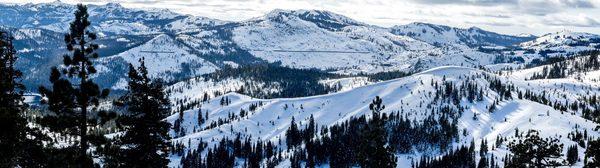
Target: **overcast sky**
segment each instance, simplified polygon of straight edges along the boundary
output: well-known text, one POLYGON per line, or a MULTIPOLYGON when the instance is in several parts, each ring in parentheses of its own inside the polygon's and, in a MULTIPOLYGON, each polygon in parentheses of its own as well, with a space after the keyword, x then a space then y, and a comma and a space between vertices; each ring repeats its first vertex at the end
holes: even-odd
MULTIPOLYGON (((386 27, 414 22, 425 22, 466 28, 474 26, 489 30, 507 34, 513 34, 528 33, 537 35, 564 30, 590 32, 600 34, 600 0, 84 0, 80 1, 72 0, 62 0, 68 3, 76 3, 80 2, 102 4, 110 2, 117 2, 126 7, 141 8, 167 8, 179 13, 210 17, 225 20, 238 21, 260 16, 274 9, 314 9, 327 10, 348 16, 359 21, 386 27)), ((0 0, 5 3, 50 2, 54 0, 0 0)))

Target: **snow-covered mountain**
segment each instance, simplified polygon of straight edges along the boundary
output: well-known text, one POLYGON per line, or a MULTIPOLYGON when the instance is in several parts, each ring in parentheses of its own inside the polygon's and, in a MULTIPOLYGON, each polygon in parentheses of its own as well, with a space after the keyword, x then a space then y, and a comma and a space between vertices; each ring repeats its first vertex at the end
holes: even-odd
MULTIPOLYGON (((408 167, 422 156, 439 156, 447 149, 453 149, 474 142, 478 147, 481 140, 500 143, 490 149, 489 156, 501 160, 508 152, 507 141, 519 139, 513 135, 518 130, 538 129, 543 137, 556 137, 567 146, 584 143, 593 137, 599 137, 593 117, 600 107, 597 101, 600 83, 598 64, 591 64, 589 55, 581 56, 577 53, 600 48, 600 37, 594 34, 563 31, 538 37, 530 35, 503 35, 474 27, 466 29, 426 23, 413 23, 389 28, 366 24, 332 12, 320 10, 275 10, 263 16, 239 22, 224 21, 198 16, 183 15, 162 9, 130 9, 115 3, 103 5, 88 5, 93 31, 97 32, 100 58, 93 60, 98 71, 93 81, 115 90, 125 90, 127 85, 126 73, 129 64, 138 65, 138 60, 144 58, 150 76, 168 81, 166 90, 173 105, 174 114, 165 120, 178 127, 171 130, 172 142, 179 145, 184 154, 170 154, 170 167, 178 167, 184 157, 195 150, 205 157, 209 151, 200 144, 206 143, 209 148, 226 138, 230 140, 239 135, 249 141, 273 142, 282 154, 278 167, 290 167, 290 153, 287 149, 286 133, 293 117, 302 129, 309 123, 311 115, 320 128, 335 126, 363 116, 372 117, 368 105, 375 96, 381 97, 386 107, 383 114, 400 114, 416 126, 429 122, 431 130, 451 125, 457 130, 436 130, 441 132, 454 131, 450 142, 411 146, 409 151, 397 153, 399 167, 408 167), (575 56, 574 61, 544 62, 552 56, 575 56), (284 98, 262 99, 239 93, 262 95, 292 95, 284 98), (573 139, 574 132, 585 132, 589 139, 573 139), (302 90, 301 95, 289 93, 290 89, 302 90), (198 121, 203 114, 205 121, 198 121), (452 147, 442 149, 443 144, 452 147)), ((66 49, 62 39, 75 8, 72 4, 55 2, 49 3, 14 5, 0 5, 0 29, 12 32, 19 55, 18 67, 24 72, 24 82, 33 93, 39 84, 47 84, 50 67, 61 64, 66 49)), ((573 166, 582 167, 584 145, 579 145, 579 161, 573 166)), ((237 159, 236 164, 241 168, 245 160, 237 159)), ((329 135, 325 133, 312 138, 317 139, 329 135)), ((414 134, 428 134, 422 129, 414 134)))
MULTIPOLYGON (((573 84, 568 82, 547 80, 529 81, 503 77, 476 69, 460 67, 439 67, 410 76, 394 80, 369 85, 338 93, 301 98, 257 99, 235 93, 229 93, 202 103, 200 109, 194 109, 183 112, 182 120, 177 121, 180 116, 175 114, 166 119, 171 123, 180 122, 182 133, 170 132, 176 138, 172 141, 184 144, 188 150, 195 150, 200 141, 208 143, 209 148, 224 138, 233 139, 239 134, 243 138, 249 138, 254 141, 272 142, 276 144, 285 140, 286 130, 290 127, 291 119, 295 118, 301 129, 309 123, 310 116, 314 117, 316 125, 327 127, 342 123, 356 117, 370 115, 369 104, 375 96, 381 96, 386 107, 383 112, 388 114, 400 112, 416 124, 422 122, 429 117, 442 115, 435 112, 438 106, 458 110, 458 119, 452 122, 457 123, 458 129, 465 131, 452 146, 468 145, 474 139, 477 147, 483 138, 489 142, 495 142, 499 136, 508 139, 494 148, 490 149, 490 153, 499 160, 508 152, 506 145, 514 138, 515 130, 540 130, 542 137, 559 137, 560 142, 566 146, 577 143, 569 138, 573 130, 587 130, 589 137, 600 137, 594 130, 598 124, 580 117, 582 113, 576 110, 561 111, 542 101, 516 96, 525 92, 542 96, 548 102, 579 103, 586 95, 596 95, 600 93, 595 87, 582 83, 573 84), (453 85, 459 88, 469 85, 482 89, 482 98, 471 102, 466 96, 460 98, 457 103, 435 96, 443 92, 448 93, 447 87, 440 90, 439 85, 453 85), (513 88, 511 97, 500 98, 506 94, 493 88, 499 80, 502 84, 513 88), (208 114, 206 121, 199 124, 197 115, 204 115, 208 114), (221 102, 223 98, 231 101, 225 105, 221 102)), ((411 161, 416 161, 422 155, 439 155, 435 149, 420 150, 415 147, 408 153, 398 155, 398 167, 410 167, 411 161)), ((180 162, 180 156, 171 156, 171 166, 177 166, 180 162)), ((289 167, 289 160, 285 159, 279 167, 289 167)), ((281 149, 286 149, 285 144, 279 143, 281 149)), ((283 152, 286 158, 291 154, 283 152)), ((579 161, 576 166, 582 166, 579 161)), ((581 146, 579 151, 585 150, 581 146)))
MULTIPOLYGON (((460 65, 472 67, 494 63, 496 54, 479 51, 479 47, 484 46, 500 47, 514 45, 533 38, 505 35, 485 31, 477 28, 463 29, 423 23, 416 23, 388 28, 366 24, 332 12, 317 10, 275 10, 263 16, 240 22, 229 22, 197 16, 183 15, 161 9, 130 9, 114 3, 103 5, 88 5, 93 30, 100 34, 101 57, 118 57, 122 55, 151 56, 143 51, 165 51, 159 45, 151 45, 156 48, 139 49, 135 48, 161 36, 169 36, 181 47, 186 48, 187 54, 199 57, 217 67, 222 67, 228 64, 241 65, 269 62, 295 68, 315 68, 343 74, 370 73, 399 70, 404 71, 419 71, 443 65, 460 65)), ((31 60, 29 68, 22 68, 26 73, 47 76, 49 67, 58 64, 63 51, 61 43, 62 35, 71 19, 74 5, 58 2, 49 3, 14 5, 0 5, 0 25, 9 28, 18 34, 23 31, 30 32, 43 32, 41 36, 23 36, 19 38, 17 48, 23 52, 22 57, 31 60), (51 53, 37 54, 32 51, 48 48, 55 51, 51 53), (47 59, 41 63, 35 57, 47 59), (24 41, 31 41, 39 43, 35 45, 24 41)), ((99 77, 105 87, 113 87, 120 78, 99 77)), ((42 82, 31 80, 26 76, 25 84, 34 88, 42 82)), ((200 73, 187 73, 184 77, 192 77, 200 73)), ((121 75, 121 70, 113 72, 121 75)), ((179 79, 170 75, 169 79, 179 79)))

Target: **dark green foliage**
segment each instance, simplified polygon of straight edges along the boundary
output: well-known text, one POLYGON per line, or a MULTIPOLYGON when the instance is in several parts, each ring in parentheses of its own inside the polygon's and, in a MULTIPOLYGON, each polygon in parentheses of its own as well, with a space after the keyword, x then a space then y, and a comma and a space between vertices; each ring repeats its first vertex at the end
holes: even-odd
POLYGON ((49 127, 51 131, 59 132, 65 135, 75 135, 80 137, 79 141, 78 164, 83 167, 88 167, 92 164, 92 160, 88 156, 87 151, 89 148, 89 140, 102 137, 91 137, 88 132, 88 126, 93 126, 98 125, 89 113, 98 111, 89 107, 95 107, 99 105, 101 99, 108 96, 108 89, 100 90, 99 86, 88 78, 96 72, 91 59, 99 57, 96 51, 99 47, 92 42, 96 39, 96 35, 88 30, 91 23, 88 19, 87 7, 83 5, 79 4, 74 14, 74 20, 70 25, 69 33, 65 35, 64 41, 71 55, 64 55, 63 58, 64 67, 53 67, 50 77, 50 81, 52 84, 52 90, 41 86, 39 91, 47 100, 48 109, 53 112, 42 119, 41 124, 49 127), (75 82, 79 84, 70 83, 75 82))
POLYGON ((2 131, 0 131, 0 167, 40 167, 44 165, 45 159, 44 152, 42 148, 42 139, 46 137, 39 132, 27 126, 27 120, 25 114, 26 108, 22 98, 25 87, 20 82, 21 72, 15 69, 14 65, 17 59, 17 55, 12 42, 13 38, 6 32, 0 31, 0 127, 2 131))
POLYGON ((577 145, 571 145, 573 146, 569 146, 567 150, 567 160, 570 165, 571 165, 575 164, 578 160, 578 149, 577 145))
POLYGON ((477 165, 477 168, 489 168, 490 166, 489 164, 486 156, 482 156, 484 157, 481 157, 477 165))
POLYGON ((386 146, 387 140, 387 132, 384 126, 385 122, 384 119, 381 119, 381 111, 385 109, 385 105, 383 105, 383 101, 377 96, 372 102, 369 106, 369 108, 372 112, 372 118, 369 123, 362 129, 361 133, 361 137, 359 143, 358 160, 360 167, 375 167, 379 168, 388 167, 396 167, 396 158, 392 150, 389 146, 386 146))
POLYGON ((587 161, 585 164, 585 167, 590 168, 595 168, 600 167, 600 139, 596 139, 588 142, 587 149, 585 153, 585 157, 587 161))
POLYGON ((563 144, 560 144, 558 138, 543 138, 539 137, 539 132, 535 130, 529 130, 523 139, 516 141, 510 142, 508 146, 512 154, 506 162, 505 165, 507 167, 541 167, 558 166, 563 165, 561 161, 557 160, 562 156, 561 153, 563 148, 563 144))
POLYGON ((166 167, 169 162, 167 158, 168 154, 169 138, 168 131, 170 127, 169 123, 163 120, 168 116, 171 110, 169 101, 166 94, 163 91, 164 87, 160 80, 151 80, 148 76, 148 72, 142 59, 137 70, 130 64, 128 93, 121 98, 127 109, 125 113, 117 120, 117 125, 123 130, 123 135, 117 138, 121 146, 119 150, 116 164, 120 167, 166 167))
POLYGON ((286 140, 288 148, 289 149, 290 149, 300 144, 302 139, 301 138, 301 134, 295 122, 295 118, 293 116, 290 125, 290 126, 286 132, 286 140))
POLYGON ((419 162, 412 166, 418 168, 441 168, 439 167, 447 168, 462 167, 466 168, 467 167, 472 168, 476 167, 476 164, 474 148, 474 142, 469 147, 465 146, 462 146, 456 150, 452 150, 440 157, 432 157, 434 158, 426 157, 422 157, 419 162))
POLYGON ((390 80, 404 77, 408 76, 413 73, 410 73, 402 71, 387 71, 385 72, 381 72, 370 74, 362 74, 362 73, 358 76, 365 76, 369 78, 370 80, 375 82, 380 81, 390 80))

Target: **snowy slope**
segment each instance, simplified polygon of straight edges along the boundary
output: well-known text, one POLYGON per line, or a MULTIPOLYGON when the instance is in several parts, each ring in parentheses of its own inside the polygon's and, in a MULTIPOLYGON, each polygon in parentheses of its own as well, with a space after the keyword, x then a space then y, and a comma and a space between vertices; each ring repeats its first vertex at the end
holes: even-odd
MULTIPOLYGON (((289 126, 292 116, 299 122, 299 127, 304 127, 310 115, 314 116, 316 124, 322 126, 328 126, 345 121, 353 117, 369 114, 368 104, 376 96, 381 96, 386 106, 384 112, 388 113, 392 111, 401 110, 411 118, 422 119, 430 115, 425 105, 431 103, 436 103, 429 93, 435 90, 429 82, 436 81, 450 81, 458 83, 471 77, 480 86, 489 86, 489 82, 482 75, 496 76, 476 69, 458 67, 440 67, 407 77, 356 88, 348 91, 325 95, 300 98, 262 99, 257 99, 234 93, 227 94, 223 96, 231 100, 231 104, 223 106, 219 104, 220 97, 215 98, 208 102, 202 104, 201 110, 208 113, 208 121, 202 125, 198 125, 196 120, 199 109, 185 111, 182 124, 186 131, 185 135, 173 140, 181 142, 191 142, 191 149, 195 148, 200 138, 211 145, 226 137, 233 138, 238 132, 244 137, 250 136, 254 140, 261 139, 277 143, 280 139, 285 141, 285 131, 289 126), (240 118, 211 129, 203 130, 210 122, 225 118, 231 113, 236 114, 242 109, 247 110, 253 104, 260 104, 255 111, 250 111, 248 117, 240 118)), ((460 130, 464 129, 468 132, 467 136, 462 136, 457 144, 468 144, 474 138, 478 143, 482 139, 486 139, 491 142, 499 135, 511 138, 516 128, 520 130, 535 129, 540 130, 542 136, 550 136, 561 135, 560 141, 568 145, 575 143, 566 138, 576 124, 582 129, 586 129, 595 137, 600 136, 591 130, 598 125, 579 116, 579 114, 563 113, 552 108, 532 101, 521 99, 501 100, 493 114, 487 111, 489 106, 494 100, 497 93, 489 88, 484 88, 485 96, 483 101, 471 103, 463 99, 460 104, 466 108, 458 121, 460 130), (472 119, 474 114, 478 116, 477 120, 472 119)), ((552 101, 556 100, 573 102, 590 92, 596 93, 600 91, 591 87, 583 89, 583 85, 560 85, 535 81, 527 81, 498 77, 502 81, 514 84, 517 88, 528 89, 538 92, 555 89, 557 95, 551 94, 552 101)), ((418 153, 400 155, 399 167, 405 167, 410 166, 410 158, 416 158, 422 154, 418 153)), ((498 157, 502 157, 507 152, 506 146, 491 150, 498 157)), ((174 156, 171 161, 171 166, 177 166, 179 158, 174 156)), ((167 118, 168 122, 173 122, 178 118, 177 114, 167 118)))
POLYGON ((179 19, 169 23, 164 26, 167 30, 180 33, 192 32, 197 31, 201 31, 202 29, 203 28, 213 26, 222 25, 228 23, 227 21, 222 21, 208 18, 204 17, 194 16, 186 16, 185 18, 179 19))
MULTIPOLYGON (((162 78, 163 80, 170 81, 174 80, 179 76, 186 74, 185 76, 194 76, 214 72, 218 67, 196 55, 188 48, 177 41, 168 35, 163 34, 152 39, 144 44, 113 56, 106 57, 98 59, 97 69, 99 70, 99 74, 113 73, 110 67, 117 63, 126 64, 132 64, 135 66, 139 66, 139 60, 144 58, 146 66, 148 67, 149 75, 155 78, 162 78)), ((116 87, 120 89, 125 89, 121 86, 116 87)))

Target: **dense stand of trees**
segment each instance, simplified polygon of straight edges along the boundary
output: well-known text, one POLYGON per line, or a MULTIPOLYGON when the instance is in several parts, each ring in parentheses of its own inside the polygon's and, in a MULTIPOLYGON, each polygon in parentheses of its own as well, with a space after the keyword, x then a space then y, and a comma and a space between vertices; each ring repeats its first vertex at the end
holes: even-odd
MULTIPOLYGON (((471 146, 462 146, 456 150, 452 150, 440 157, 423 157, 417 162, 413 162, 413 167, 418 168, 427 168, 450 167, 469 167, 473 168, 476 167, 476 162, 475 157, 474 146, 472 143, 471 146)), ((480 165, 487 164, 480 161, 480 165)))
POLYGON ((48 151, 44 150, 42 140, 46 140, 47 137, 40 132, 28 126, 26 115, 27 110, 23 100, 23 94, 24 86, 19 81, 21 76, 21 72, 15 69, 15 63, 17 59, 16 51, 12 43, 13 39, 11 35, 5 32, 0 31, 0 127, 2 131, 0 131, 0 167, 42 167, 47 165, 46 154, 48 151))
POLYGON ((260 88, 244 87, 237 90, 237 92, 255 97, 262 98, 295 97, 301 97, 329 93, 333 89, 319 83, 319 80, 325 78, 339 76, 333 74, 314 69, 295 69, 281 66, 274 64, 258 64, 243 66, 237 68, 229 67, 224 68, 214 73, 206 74, 205 77, 209 79, 220 80, 231 78, 241 78, 249 81, 250 82, 261 82, 266 85, 260 88), (265 89, 266 88, 278 88, 279 92, 267 94, 259 90, 265 89))

